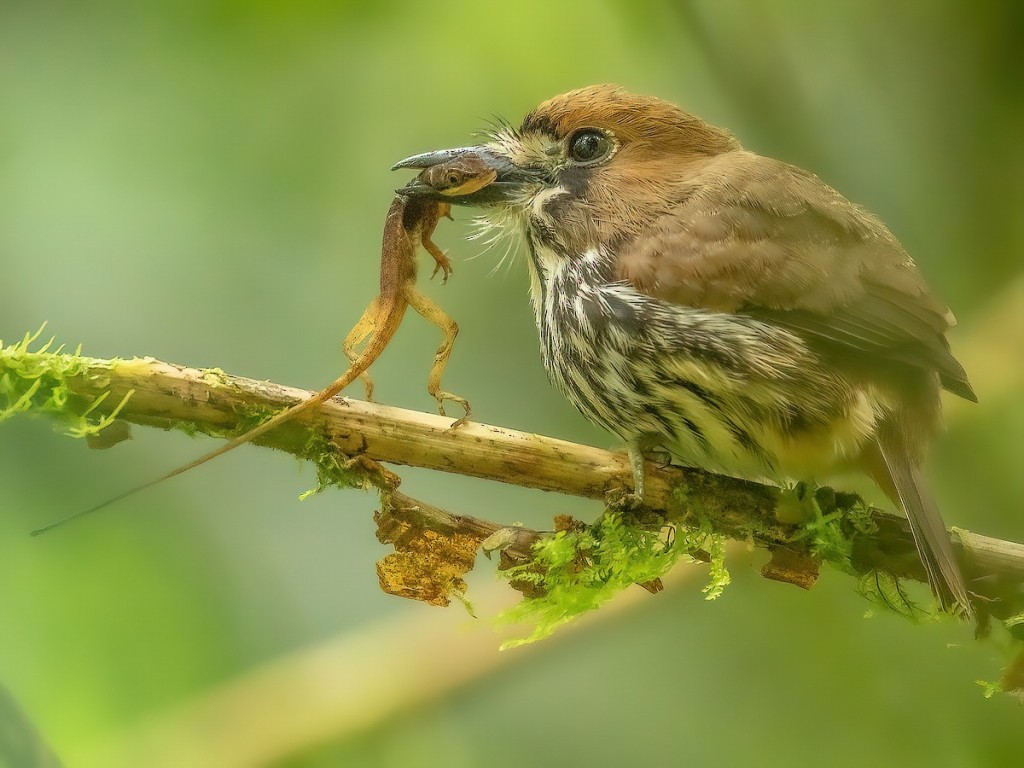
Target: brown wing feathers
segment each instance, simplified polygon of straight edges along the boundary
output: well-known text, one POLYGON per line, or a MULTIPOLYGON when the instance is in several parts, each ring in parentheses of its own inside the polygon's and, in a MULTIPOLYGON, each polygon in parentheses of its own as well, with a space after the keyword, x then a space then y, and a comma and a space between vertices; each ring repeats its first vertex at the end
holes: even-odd
POLYGON ((852 353, 937 372, 944 388, 971 401, 977 400, 962 367, 951 354, 944 335, 952 323, 949 311, 931 297, 907 254, 879 220, 846 201, 812 175, 785 164, 745 152, 735 152, 739 163, 747 166, 745 187, 725 186, 712 161, 702 182, 696 195, 685 196, 673 213, 658 220, 650 232, 625 247, 620 256, 620 276, 642 291, 673 302, 760 317, 792 330, 821 351, 832 356, 852 353))

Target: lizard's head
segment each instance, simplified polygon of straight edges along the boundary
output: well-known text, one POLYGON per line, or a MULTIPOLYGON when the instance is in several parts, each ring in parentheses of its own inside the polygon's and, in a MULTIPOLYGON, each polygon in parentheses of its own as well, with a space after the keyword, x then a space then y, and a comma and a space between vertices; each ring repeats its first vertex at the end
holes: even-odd
POLYGON ((396 192, 403 195, 432 197, 438 199, 455 198, 474 194, 485 188, 497 179, 498 171, 481 156, 470 154, 457 155, 426 168, 407 185, 396 192))

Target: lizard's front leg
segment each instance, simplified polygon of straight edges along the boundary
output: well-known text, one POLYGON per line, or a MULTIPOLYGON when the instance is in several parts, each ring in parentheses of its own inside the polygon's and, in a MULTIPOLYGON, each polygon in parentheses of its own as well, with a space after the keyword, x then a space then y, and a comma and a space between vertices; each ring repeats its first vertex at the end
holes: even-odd
POLYGON ((455 321, 438 305, 429 298, 411 287, 406 290, 406 300, 420 315, 441 329, 444 338, 435 355, 435 360, 428 378, 428 392, 437 402, 440 415, 446 415, 443 402, 448 401, 458 403, 465 411, 464 416, 451 425, 452 430, 469 420, 471 410, 469 402, 463 398, 440 389, 442 375, 452 351, 453 345, 459 330, 455 321))
POLYGON ((436 213, 430 224, 423 227, 421 238, 421 243, 424 248, 435 260, 435 267, 431 275, 432 279, 439 271, 443 271, 442 284, 446 283, 453 270, 452 264, 445 254, 432 240, 433 231, 440 217, 445 216, 451 218, 451 206, 447 203, 438 203, 436 213))

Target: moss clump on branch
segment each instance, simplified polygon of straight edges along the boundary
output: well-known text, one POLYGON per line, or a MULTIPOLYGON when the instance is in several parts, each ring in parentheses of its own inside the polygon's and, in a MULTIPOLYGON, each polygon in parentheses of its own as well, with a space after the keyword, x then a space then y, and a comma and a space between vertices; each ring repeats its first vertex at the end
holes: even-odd
POLYGON ((620 512, 608 510, 594 525, 586 526, 572 520, 536 543, 529 560, 504 568, 500 573, 525 595, 518 604, 498 615, 499 623, 530 624, 533 628, 528 636, 505 643, 502 648, 510 648, 543 639, 586 612, 597 609, 628 587, 637 584, 655 592, 661 589, 661 578, 681 559, 710 562, 710 582, 703 590, 709 600, 718 597, 731 578, 724 566, 724 539, 705 527, 694 529, 668 527, 658 530, 627 524, 620 512))
POLYGON ((54 342, 53 337, 35 351, 30 348, 43 332, 42 326, 35 334, 28 334, 19 342, 6 347, 0 340, 0 423, 16 414, 45 415, 56 419, 64 425, 66 434, 76 438, 93 437, 115 422, 118 414, 133 394, 132 390, 128 391, 114 408, 101 414, 96 411, 111 394, 108 390, 90 400, 75 395, 68 384, 73 378, 88 377, 100 388, 108 387, 109 381, 99 371, 113 369, 121 360, 99 360, 82 356, 80 346, 73 354, 62 353, 63 346, 49 352, 54 342))
POLYGON ((314 464, 317 474, 317 486, 299 495, 302 501, 330 487, 368 489, 373 484, 366 471, 338 450, 336 446, 324 432, 314 431, 303 446, 300 457, 314 464))

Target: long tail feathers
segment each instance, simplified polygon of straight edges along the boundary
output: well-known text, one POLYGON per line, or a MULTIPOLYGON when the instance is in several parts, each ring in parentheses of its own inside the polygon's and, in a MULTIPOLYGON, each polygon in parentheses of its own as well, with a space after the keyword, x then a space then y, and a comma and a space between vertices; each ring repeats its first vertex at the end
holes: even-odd
POLYGON ((958 604, 969 617, 973 612, 971 604, 949 535, 935 502, 928 491, 918 465, 912 458, 901 440, 893 436, 880 435, 875 444, 880 460, 877 467, 873 467, 876 481, 892 500, 900 505, 907 516, 919 555, 927 573, 929 584, 944 609, 958 604))

